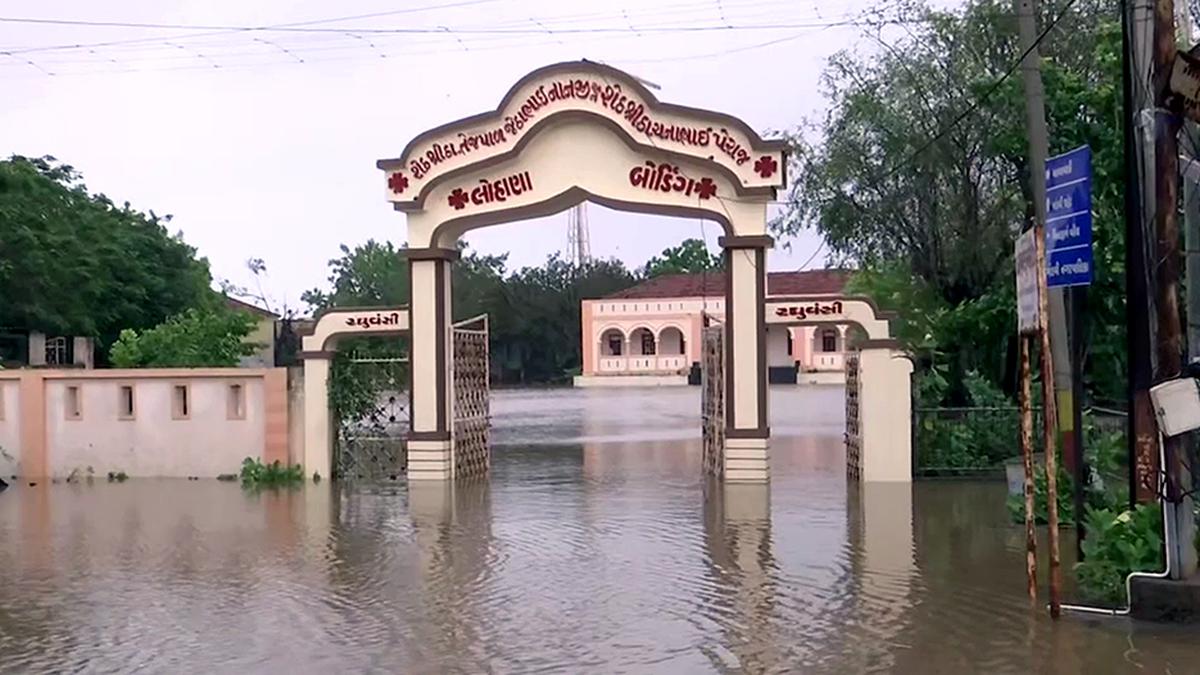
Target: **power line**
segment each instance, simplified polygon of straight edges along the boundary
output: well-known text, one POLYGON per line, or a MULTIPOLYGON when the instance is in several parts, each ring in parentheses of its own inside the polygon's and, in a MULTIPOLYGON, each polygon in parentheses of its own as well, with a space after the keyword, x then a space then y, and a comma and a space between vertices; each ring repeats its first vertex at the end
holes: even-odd
MULTIPOLYGON (((562 28, 539 26, 528 28, 455 28, 440 26, 376 28, 357 28, 343 27, 333 28, 290 26, 249 26, 98 22, 67 20, 0 17, 0 23, 14 23, 145 29, 201 30, 227 33, 248 32, 325 33, 367 35, 457 34, 464 35, 520 35, 549 34, 560 35, 613 33, 620 34, 649 33, 696 33, 738 31, 768 31, 831 27, 843 25, 877 25, 877 23, 858 19, 806 22, 727 25, 717 24, 682 26, 656 26, 634 27, 625 26, 562 28)), ((34 51, 38 48, 5 50, 11 54, 34 51)), ((888 23, 920 22, 916 20, 896 19, 888 23)))
MULTIPOLYGON (((304 27, 323 24, 409 14, 494 3, 502 0, 459 0, 455 2, 422 6, 384 12, 343 16, 253 27, 232 27, 216 29, 198 29, 206 32, 190 35, 172 36, 165 39, 179 40, 232 34, 244 32, 304 27)), ((83 44, 73 44, 3 50, 0 53, 8 55, 33 52, 115 46, 152 42, 160 42, 165 38, 159 36, 83 44)), ((104 27, 138 27, 133 24, 123 24, 119 22, 91 22, 76 20, 61 20, 13 17, 5 18, 0 16, 0 23, 24 23, 104 27)), ((177 29, 189 29, 182 25, 177 25, 177 29)), ((331 28, 330 32, 337 32, 331 28)))

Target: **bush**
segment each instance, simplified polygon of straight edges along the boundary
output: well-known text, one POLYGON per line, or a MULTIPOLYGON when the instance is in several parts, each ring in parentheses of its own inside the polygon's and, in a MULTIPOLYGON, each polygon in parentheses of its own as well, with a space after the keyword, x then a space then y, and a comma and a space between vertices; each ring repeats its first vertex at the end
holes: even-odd
POLYGON ((940 408, 947 386, 940 369, 932 369, 917 379, 916 390, 918 417, 916 435, 918 469, 985 469, 993 467, 1018 453, 1019 411, 1000 389, 977 372, 968 370, 963 380, 972 408, 940 408))
POLYGON ((259 459, 246 457, 242 464, 240 476, 243 486, 268 486, 300 483, 304 480, 303 467, 299 464, 286 466, 277 460, 269 464, 263 464, 259 459))
MULTIPOLYGON (((1060 527, 1073 526, 1075 517, 1073 496, 1074 492, 1073 482, 1060 461, 1057 473, 1057 487, 1058 519, 1060 527)), ((1034 466, 1034 515, 1036 524, 1043 525, 1048 524, 1047 493, 1047 473, 1044 466, 1034 466)), ((1009 495, 1006 503, 1011 519, 1014 523, 1024 523, 1024 494, 1009 495)))
POLYGON ((209 310, 190 309, 151 329, 139 332, 130 329, 122 330, 119 337, 110 350, 110 360, 113 366, 120 368, 166 367, 236 367, 241 357, 253 354, 260 346, 243 340, 254 329, 255 319, 247 313, 218 308, 209 310))
POLYGON ((1125 600, 1125 580, 1129 573, 1159 571, 1163 566, 1162 513, 1160 504, 1143 504, 1130 511, 1118 512, 1112 509, 1094 509, 1087 517, 1087 536, 1083 543, 1084 561, 1076 564, 1075 569, 1081 592, 1088 600, 1118 604, 1125 600))

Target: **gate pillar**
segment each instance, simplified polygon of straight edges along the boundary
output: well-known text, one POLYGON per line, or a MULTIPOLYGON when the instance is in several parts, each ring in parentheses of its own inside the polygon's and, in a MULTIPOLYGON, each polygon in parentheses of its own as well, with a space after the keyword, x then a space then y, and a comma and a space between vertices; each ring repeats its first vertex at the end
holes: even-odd
POLYGON ((303 358, 304 396, 304 440, 303 463, 306 477, 311 478, 315 473, 327 479, 332 477, 332 437, 328 396, 328 379, 330 367, 330 354, 326 352, 304 353, 300 354, 303 358))
POLYGON ((858 358, 858 424, 860 451, 860 480, 867 482, 909 482, 912 478, 911 385, 912 362, 907 354, 900 350, 894 340, 865 340, 858 358))
POLYGON ((766 268, 766 249, 774 244, 772 238, 764 235, 722 237, 719 241, 724 250, 727 286, 725 296, 726 357, 725 362, 726 385, 725 396, 726 427, 723 477, 729 481, 766 482, 769 476, 768 445, 765 300, 766 268))
POLYGON ((454 461, 450 427, 452 414, 449 318, 451 314, 450 284, 452 263, 459 257, 457 249, 422 248, 405 250, 410 269, 411 363, 411 431, 408 444, 408 480, 451 480, 454 473, 454 461))

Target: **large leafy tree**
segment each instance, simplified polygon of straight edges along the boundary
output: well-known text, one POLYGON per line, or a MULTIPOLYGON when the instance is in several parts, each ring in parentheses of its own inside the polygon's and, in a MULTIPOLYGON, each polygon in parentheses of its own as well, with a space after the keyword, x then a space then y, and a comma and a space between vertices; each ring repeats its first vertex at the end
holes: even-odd
POLYGON ((178 235, 172 236, 164 227, 169 218, 134 210, 128 203, 118 206, 106 196, 88 192, 78 171, 49 157, 34 159, 14 156, 0 165, 0 327, 41 330, 47 333, 92 336, 109 345, 121 330, 150 328, 190 308, 216 305, 218 296, 212 291, 208 263, 178 235))
MULTIPOLYGON (((461 320, 481 314, 489 315, 493 361, 503 378, 523 382, 543 382, 561 379, 580 367, 580 300, 605 296, 636 283, 636 277, 617 260, 601 260, 580 268, 555 254, 542 266, 524 268, 510 273, 506 268, 506 256, 482 255, 463 246, 461 259, 453 266, 452 292, 454 319, 461 320)), ((352 249, 343 245, 341 257, 330 261, 330 290, 313 289, 301 296, 313 309, 409 303, 408 264, 392 244, 371 241, 352 249)), ((378 355, 404 347, 393 341, 390 346, 363 342, 352 346, 378 355)))
POLYGON ((641 270, 642 275, 646 277, 654 277, 666 274, 695 273, 717 270, 722 267, 722 257, 710 253, 703 240, 694 238, 684 239, 679 246, 666 248, 660 255, 652 257, 641 270))
MULTIPOLYGON (((972 0, 960 9, 946 12, 913 5, 905 12, 922 20, 868 36, 869 50, 843 51, 830 60, 822 81, 831 104, 823 121, 793 134, 795 182, 789 195, 789 207, 773 226, 785 235, 813 227, 826 239, 833 262, 865 270, 853 283, 856 291, 871 293, 883 306, 900 311, 907 345, 921 357, 923 370, 948 378, 947 399, 966 401, 965 378, 974 369, 1010 387, 1015 327, 1011 242, 1032 211, 1029 195, 1023 91, 1018 77, 1005 77, 1020 54, 1011 4, 995 0, 972 0)), ((1091 302, 1091 383, 1094 395, 1109 399, 1120 397, 1123 366, 1123 245, 1120 98, 1120 38, 1116 6, 1094 0, 1078 0, 1041 44, 1052 153, 1087 143, 1093 148, 1096 273, 1091 302)), ((1043 4, 1042 27, 1063 13, 1064 1, 1043 4)))

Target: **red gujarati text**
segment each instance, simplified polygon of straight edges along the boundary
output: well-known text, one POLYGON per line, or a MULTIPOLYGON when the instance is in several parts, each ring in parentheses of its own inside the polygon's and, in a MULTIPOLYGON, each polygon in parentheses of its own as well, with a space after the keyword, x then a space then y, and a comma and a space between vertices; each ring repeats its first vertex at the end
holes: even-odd
POLYGON ((479 185, 473 188, 455 187, 448 196, 448 204, 456 210, 462 210, 469 204, 480 205, 498 202, 505 202, 510 197, 516 196, 533 189, 532 179, 528 171, 493 180, 489 179, 479 179, 479 185))
POLYGON ((710 177, 703 177, 698 180, 682 175, 678 167, 665 162, 658 164, 647 160, 644 165, 634 166, 629 173, 630 185, 652 191, 671 192, 679 192, 688 197, 695 195, 700 199, 709 199, 716 195, 717 185, 710 177))
POLYGON ((588 101, 635 133, 646 136, 653 144, 656 139, 696 147, 715 147, 740 166, 751 160, 750 149, 742 145, 728 129, 679 124, 658 119, 644 103, 622 89, 620 84, 580 78, 541 83, 521 103, 496 126, 458 133, 456 138, 447 137, 430 142, 424 149, 409 158, 409 171, 420 181, 436 166, 449 160, 470 154, 482 148, 503 146, 516 140, 543 112, 569 101, 588 101))
POLYGON ((397 312, 392 312, 385 314, 377 312, 372 316, 368 317, 363 315, 347 317, 345 321, 347 326, 356 326, 360 328, 367 329, 382 326, 395 326, 400 324, 400 314, 397 312))
POLYGON ((800 320, 805 320, 812 317, 824 315, 839 315, 843 313, 843 306, 841 301, 834 301, 830 303, 825 303, 815 302, 810 305, 781 306, 775 309, 776 316, 783 317, 794 317, 800 320))

